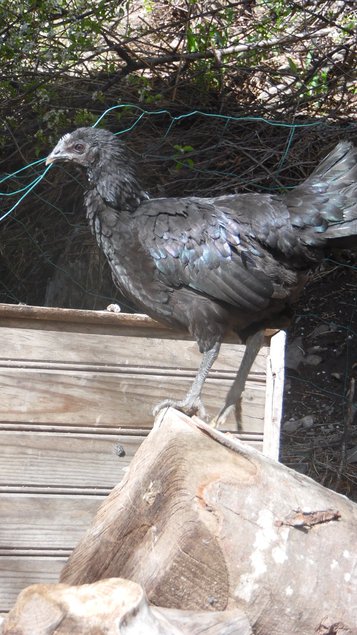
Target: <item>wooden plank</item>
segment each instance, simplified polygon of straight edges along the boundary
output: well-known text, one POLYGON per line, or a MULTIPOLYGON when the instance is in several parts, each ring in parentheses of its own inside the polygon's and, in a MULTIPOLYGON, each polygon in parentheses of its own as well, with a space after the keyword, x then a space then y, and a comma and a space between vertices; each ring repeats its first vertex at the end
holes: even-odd
MULTIPOLYGON (((98 372, 42 371, 36 369, 2 368, 0 372, 0 389, 2 397, 0 404, 0 420, 12 422, 67 424, 82 425, 150 428, 153 423, 152 409, 158 402, 168 397, 179 399, 185 395, 192 381, 191 376, 149 375, 98 372)), ((242 430, 255 431, 263 431, 265 392, 264 384, 248 382, 244 395, 242 410, 242 430)), ((231 382, 226 379, 217 379, 211 378, 206 381, 203 393, 203 399, 210 417, 214 416, 223 403, 231 382)), ((227 427, 235 427, 234 417, 227 427)))
MULTIPOLYGON (((111 488, 121 481, 134 455, 145 437, 124 435, 110 436, 84 435, 63 433, 31 432, 18 432, 2 431, 0 435, 0 492, 55 492, 84 494, 109 492, 111 488), (117 445, 126 453, 122 458, 115 453, 117 445)), ((251 445, 261 449, 262 435, 246 435, 251 445)))
POLYGON ((0 541, 1 549, 11 550, 62 549, 72 549, 87 529, 105 496, 66 495, 18 494, 1 494, 0 496, 0 541))
POLYGON ((280 427, 282 414, 284 383, 284 362, 285 354, 286 334, 284 331, 280 331, 271 338, 270 352, 267 361, 267 377, 264 424, 264 430, 263 453, 273 459, 279 460, 280 437, 280 427))
POLYGON ((64 425, 39 424, 35 423, 13 422, 0 421, 0 432, 5 431, 14 432, 31 432, 35 433, 40 432, 60 432, 87 434, 95 436, 103 436, 107 437, 111 436, 117 437, 118 434, 131 437, 140 436, 147 436, 150 430, 138 427, 134 429, 128 428, 119 428, 115 426, 105 428, 105 430, 96 427, 83 425, 78 426, 64 425))
MULTIPOLYGON (((172 337, 185 337, 185 332, 174 329, 160 322, 155 321, 145 314, 139 314, 115 313, 108 311, 102 311, 71 309, 25 305, 17 305, 0 303, 0 321, 12 319, 20 319, 41 320, 50 322, 57 321, 61 323, 67 323, 65 322, 105 325, 109 324, 122 327, 127 326, 134 328, 149 328, 150 330, 169 331, 173 334, 172 337)), ((265 330, 266 337, 270 337, 278 330, 274 328, 269 328, 265 330)), ((236 339, 233 333, 230 337, 236 339)))
POLYGON ((0 593, 0 612, 8 611, 13 606, 20 591, 31 584, 42 583, 46 584, 58 582, 59 576, 62 569, 67 558, 59 555, 57 557, 9 556, 0 556, 0 570, 1 574, 0 593))
MULTIPOLYGON (((62 324, 58 329, 34 329, 32 323, 28 323, 25 327, 17 328, 5 325, 0 328, 1 341, 0 356, 0 363, 5 366, 17 361, 23 363, 30 360, 39 364, 50 364, 54 363, 96 365, 112 365, 114 369, 118 367, 126 367, 142 369, 154 368, 159 369, 184 369, 196 372, 202 358, 195 341, 189 340, 163 339, 159 337, 140 337, 138 332, 131 335, 124 329, 116 329, 112 328, 100 333, 88 327, 78 332, 64 329, 62 324)), ((227 371, 235 373, 239 367, 244 351, 244 345, 223 343, 220 354, 214 365, 215 371, 227 371)), ((265 345, 261 350, 253 366, 251 373, 264 375, 268 349, 265 345)))
POLYGON ((145 314, 138 314, 116 313, 109 311, 99 311, 38 306, 26 305, 16 305, 0 303, 0 318, 11 319, 11 318, 20 319, 41 320, 93 324, 102 325, 100 324, 124 325, 142 327, 153 329, 161 328, 169 331, 169 327, 155 321, 145 314))
MULTIPOLYGON (((127 428, 105 427, 105 434, 100 428, 96 428, 83 426, 69 426, 63 425, 53 426, 44 424, 8 423, 0 422, 0 435, 3 431, 20 434, 30 432, 34 434, 44 432, 58 433, 57 432, 73 434, 75 433, 89 435, 94 439, 100 437, 113 439, 113 444, 116 444, 117 438, 126 437, 133 439, 140 436, 143 440, 150 433, 150 429, 143 429, 137 428, 133 429, 127 428)), ((245 442, 253 441, 262 442, 264 434, 260 431, 256 432, 244 432, 230 431, 229 433, 245 442)))
POLYGON ((80 488, 84 494, 87 489, 100 488, 110 489, 121 480, 133 456, 143 440, 142 436, 112 435, 70 434, 63 432, 54 433, 48 432, 18 432, 2 431, 0 435, 0 489, 6 485, 7 491, 13 487, 34 487, 80 488), (125 456, 119 456, 115 453, 117 444, 125 451, 125 456))

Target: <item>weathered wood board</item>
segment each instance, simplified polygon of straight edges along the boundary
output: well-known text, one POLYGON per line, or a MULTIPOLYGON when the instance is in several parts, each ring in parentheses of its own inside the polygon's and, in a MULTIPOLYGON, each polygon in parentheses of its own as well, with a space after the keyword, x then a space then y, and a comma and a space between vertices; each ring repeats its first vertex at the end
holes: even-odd
POLYGON ((106 493, 120 481, 133 456, 143 440, 144 435, 120 435, 120 447, 116 447, 118 440, 118 432, 111 435, 105 434, 55 432, 25 430, 20 432, 0 429, 1 481, 2 490, 22 492, 25 486, 33 491, 46 491, 50 483, 52 491, 56 490, 60 492, 75 491, 79 488, 106 493))
MULTIPOLYGON (((184 395, 193 379, 201 359, 196 343, 187 335, 158 324, 146 316, 0 304, 0 612, 9 610, 21 588, 33 583, 55 581, 62 564, 85 530, 103 498, 124 475, 132 458, 153 424, 152 408, 160 401, 171 396, 176 398, 184 395)), ((273 457, 278 457, 283 375, 284 336, 282 332, 268 331, 263 346, 251 371, 242 402, 242 420, 239 437, 273 457)), ((233 335, 222 346, 221 353, 206 383, 203 396, 208 415, 213 416, 220 407, 242 357, 244 349, 233 335)), ((238 426, 233 416, 226 427, 235 432, 238 426)))
POLYGON ((73 505, 73 494, 55 494, 51 490, 47 494, 17 493, 1 493, 1 510, 2 520, 0 530, 0 554, 14 550, 24 551, 48 549, 55 550, 70 550, 80 539, 103 501, 103 496, 83 494, 75 499, 77 504, 73 505), (19 517, 22 521, 19 527, 19 517))
MULTIPOLYGON (((0 371, 0 387, 2 398, 0 409, 0 418, 8 422, 49 423, 55 425, 65 424, 134 428, 140 423, 141 427, 151 428, 152 422, 152 412, 155 405, 167 395, 183 398, 194 378, 180 375, 165 376, 160 374, 138 372, 132 373, 83 371, 79 368, 66 371, 23 367, 15 369, 9 367, 0 371)), ((265 399, 265 386, 263 382, 250 381, 245 393, 242 409, 245 430, 261 432, 263 427, 265 399)), ((233 377, 229 379, 207 379, 203 393, 204 402, 209 413, 217 412, 219 400, 228 390, 233 377)), ((229 429, 234 429, 232 422, 229 429)))
POLYGON ((36 553, 31 553, 31 555, 24 555, 17 553, 13 555, 0 556, 0 573, 1 577, 0 588, 0 593, 1 611, 6 612, 12 607, 16 600, 17 596, 22 589, 34 583, 53 583, 57 582, 61 571, 68 557, 67 553, 61 556, 55 553, 48 555, 43 555, 36 553))

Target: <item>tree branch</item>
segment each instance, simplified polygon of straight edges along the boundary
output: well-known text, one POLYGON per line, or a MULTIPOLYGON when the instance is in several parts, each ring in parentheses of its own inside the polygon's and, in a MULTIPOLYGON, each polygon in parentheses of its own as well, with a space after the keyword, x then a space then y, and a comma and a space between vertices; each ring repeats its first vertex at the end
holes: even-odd
POLYGON ((311 32, 306 32, 291 34, 282 38, 277 37, 261 43, 251 42, 235 45, 220 49, 207 49, 206 51, 188 52, 176 52, 168 53, 157 56, 151 56, 138 60, 133 60, 123 48, 105 38, 110 50, 116 51, 126 62, 126 66, 116 73, 103 87, 103 91, 108 90, 113 84, 134 71, 180 61, 195 61, 203 59, 210 59, 224 56, 256 49, 264 49, 279 46, 284 46, 291 43, 308 39, 316 36, 320 37, 329 34, 332 28, 321 28, 311 32), (128 61, 124 58, 123 51, 128 59, 128 61))

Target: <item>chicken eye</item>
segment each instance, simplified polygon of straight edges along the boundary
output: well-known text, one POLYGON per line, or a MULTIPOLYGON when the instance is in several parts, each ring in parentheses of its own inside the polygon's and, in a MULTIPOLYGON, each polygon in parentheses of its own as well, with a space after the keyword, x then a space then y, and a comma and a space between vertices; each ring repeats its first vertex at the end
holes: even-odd
POLYGON ((84 151, 85 147, 83 143, 76 143, 74 146, 74 148, 75 152, 80 153, 82 153, 84 151))

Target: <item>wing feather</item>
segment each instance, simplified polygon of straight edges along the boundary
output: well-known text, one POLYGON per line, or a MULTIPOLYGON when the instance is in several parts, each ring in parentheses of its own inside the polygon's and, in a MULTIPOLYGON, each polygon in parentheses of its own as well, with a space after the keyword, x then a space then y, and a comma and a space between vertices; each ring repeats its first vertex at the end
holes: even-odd
POLYGON ((165 283, 173 287, 187 287, 198 293, 228 304, 245 311, 256 311, 267 306, 274 292, 274 285, 265 271, 265 252, 256 241, 249 224, 239 223, 232 210, 219 206, 211 200, 193 199, 157 199, 145 202, 140 208, 139 236, 154 260, 156 267, 165 283))

